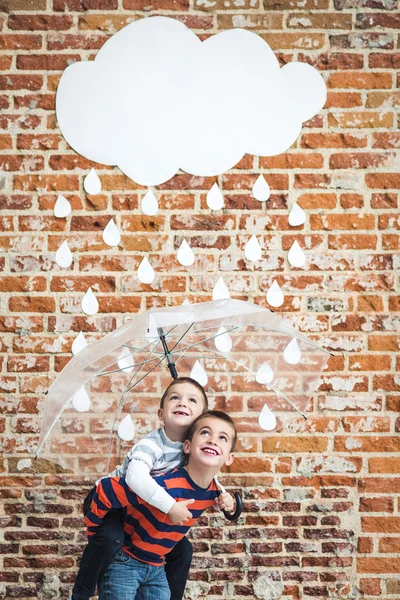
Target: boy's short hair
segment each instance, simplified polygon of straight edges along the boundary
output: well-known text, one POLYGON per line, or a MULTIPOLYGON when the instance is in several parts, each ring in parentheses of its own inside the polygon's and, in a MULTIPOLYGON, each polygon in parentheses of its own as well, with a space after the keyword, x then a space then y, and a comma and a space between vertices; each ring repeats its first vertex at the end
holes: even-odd
POLYGON ((235 423, 231 417, 228 414, 218 410, 208 410, 197 417, 190 426, 186 438, 187 440, 192 441, 194 434, 197 430, 199 421, 200 421, 208 417, 214 417, 227 423, 230 425, 234 432, 234 435, 231 446, 231 452, 233 452, 237 441, 237 431, 235 423))
POLYGON ((161 410, 164 406, 164 403, 170 389, 175 385, 183 383, 188 383, 192 385, 198 389, 201 393, 204 405, 204 411, 207 411, 208 407, 208 399, 205 391, 202 385, 195 380, 189 377, 180 377, 173 380, 168 386, 165 390, 161 398, 160 402, 160 406, 161 410))

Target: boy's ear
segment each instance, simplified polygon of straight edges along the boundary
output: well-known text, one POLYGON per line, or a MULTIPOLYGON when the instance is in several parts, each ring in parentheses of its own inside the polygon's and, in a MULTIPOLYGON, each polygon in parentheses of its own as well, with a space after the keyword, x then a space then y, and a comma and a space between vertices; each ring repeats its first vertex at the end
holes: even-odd
POLYGON ((234 454, 232 453, 230 453, 227 459, 224 464, 227 466, 230 466, 233 462, 234 458, 234 454))
POLYGON ((185 440, 185 441, 183 445, 183 452, 186 454, 190 454, 191 442, 189 440, 185 440))
POLYGON ((160 421, 163 421, 163 409, 161 408, 159 408, 157 414, 160 421))

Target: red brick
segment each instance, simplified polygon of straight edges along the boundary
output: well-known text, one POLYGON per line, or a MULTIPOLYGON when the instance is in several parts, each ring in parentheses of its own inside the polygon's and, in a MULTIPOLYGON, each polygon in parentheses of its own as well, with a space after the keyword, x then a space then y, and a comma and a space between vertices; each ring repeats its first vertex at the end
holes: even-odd
POLYGON ((14 296, 9 299, 9 309, 14 312, 39 312, 50 313, 55 311, 55 302, 53 298, 41 296, 22 297, 14 296))
POLYGON ((370 13, 366 14, 356 14, 356 28, 363 29, 373 29, 377 28, 382 27, 386 29, 400 29, 400 17, 398 14, 378 13, 370 13))
POLYGON ((357 234, 353 234, 349 235, 344 234, 340 235, 328 235, 328 247, 331 249, 376 249, 377 245, 377 235, 357 234))
POLYGON ((333 112, 328 115, 328 125, 333 128, 347 128, 354 129, 377 128, 392 128, 394 124, 394 114, 391 112, 379 112, 365 111, 363 112, 333 112))
POLYGON ((336 214, 332 213, 325 216, 314 214, 310 215, 310 223, 311 229, 316 230, 326 229, 327 230, 372 230, 375 226, 375 217, 371 214, 336 214))
POLYGON ((367 136, 363 134, 354 135, 356 134, 334 133, 304 133, 301 138, 301 146, 305 148, 313 148, 317 149, 322 148, 359 148, 367 146, 367 136))
POLYGON ((361 594, 369 596, 381 596, 381 583, 380 579, 370 578, 361 578, 360 581, 359 587, 361 594))
POLYGON ((331 169, 366 169, 374 167, 386 167, 390 166, 394 159, 394 155, 389 153, 385 154, 372 153, 347 153, 333 154, 331 155, 329 161, 329 165, 331 169))
POLYGON ((388 192, 387 193, 377 194, 372 194, 371 199, 371 208, 382 209, 386 209, 397 208, 398 204, 397 194, 388 192))
POLYGON ((80 60, 80 56, 76 54, 75 55, 61 54, 60 55, 54 54, 30 54, 28 55, 18 55, 16 62, 17 69, 33 71, 38 70, 42 71, 43 70, 49 71, 54 70, 64 70, 70 63, 77 62, 80 60))
POLYGON ((361 107, 363 104, 362 96, 361 93, 351 92, 344 92, 328 91, 327 100, 325 104, 325 108, 350 108, 361 107))
POLYGON ((332 209, 336 208, 337 204, 337 198, 336 194, 328 193, 320 194, 315 193, 311 194, 302 194, 298 199, 296 203, 304 209, 316 209, 320 208, 327 209, 332 209))
POLYGON ((72 12, 83 11, 88 11, 92 10, 99 11, 103 11, 114 10, 118 8, 118 4, 117 0, 53 0, 53 7, 54 11, 72 12))
POLYGON ((394 558, 357 558, 357 568, 359 573, 374 573, 372 574, 381 573, 398 573, 400 568, 400 559, 396 557, 394 558))
POLYGON ((368 73, 352 71, 351 73, 339 72, 341 73, 332 73, 328 79, 328 87, 332 88, 367 89, 387 89, 392 87, 392 73, 383 73, 379 72, 373 73, 368 73))
POLYGON ((261 169, 292 169, 296 168, 307 169, 318 169, 323 167, 323 156, 320 154, 308 154, 304 153, 292 154, 287 153, 271 157, 259 157, 259 164, 261 169))
POLYGON ((8 34, 4 33, 0 35, 0 50, 36 50, 42 48, 42 39, 41 35, 8 34))
POLYGON ((345 209, 358 208, 362 208, 364 205, 364 197, 359 194, 354 194, 348 193, 346 194, 341 194, 340 199, 340 206, 345 209))
POLYGON ((11 15, 8 19, 8 27, 13 30, 18 30, 33 31, 38 30, 47 31, 54 30, 58 31, 71 29, 73 25, 73 17, 69 16, 44 15, 25 14, 21 15, 11 15))
POLYGON ((374 189, 374 188, 387 189, 395 189, 397 190, 400 186, 400 174, 394 173, 370 173, 366 175, 365 180, 368 187, 374 189))
POLYGON ((37 91, 42 89, 43 83, 43 75, 35 75, 9 74, 0 76, 0 90, 32 90, 37 91))
MULTIPOLYGON (((51 111, 55 111, 55 94, 27 94, 20 96, 14 95, 14 106, 16 109, 25 108, 30 108, 34 107, 40 109, 51 111)), ((28 129, 27 126, 22 128, 28 129)))

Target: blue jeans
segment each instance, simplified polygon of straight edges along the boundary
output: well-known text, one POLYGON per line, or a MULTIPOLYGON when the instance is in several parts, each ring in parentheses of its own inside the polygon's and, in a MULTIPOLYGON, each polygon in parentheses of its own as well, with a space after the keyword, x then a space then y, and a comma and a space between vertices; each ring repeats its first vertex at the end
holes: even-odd
POLYGON ((170 592, 164 566, 155 566, 141 562, 131 557, 123 551, 119 550, 112 561, 104 575, 99 587, 99 600, 135 600, 135 598, 142 600, 170 600, 170 592))

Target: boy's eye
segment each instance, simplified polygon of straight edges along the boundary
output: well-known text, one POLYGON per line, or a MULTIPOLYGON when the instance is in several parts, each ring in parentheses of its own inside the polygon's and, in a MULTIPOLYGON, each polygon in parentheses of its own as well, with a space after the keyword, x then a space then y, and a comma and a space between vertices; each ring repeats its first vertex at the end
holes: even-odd
POLYGON ((223 435, 221 435, 220 438, 221 439, 226 442, 228 441, 227 437, 223 435))
POLYGON ((200 432, 202 436, 203 435, 205 434, 208 435, 209 433, 209 431, 207 430, 203 430, 200 432))
POLYGON ((191 401, 195 403, 197 403, 197 399, 195 398, 190 398, 190 402, 191 401))

